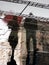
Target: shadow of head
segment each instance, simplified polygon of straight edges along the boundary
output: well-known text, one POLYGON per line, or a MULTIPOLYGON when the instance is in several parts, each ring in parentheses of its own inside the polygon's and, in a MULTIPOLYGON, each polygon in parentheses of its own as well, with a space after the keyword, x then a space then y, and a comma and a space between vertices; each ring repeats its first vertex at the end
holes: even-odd
POLYGON ((7 62, 7 65, 17 65, 15 60, 13 59, 10 60, 12 61, 7 62))

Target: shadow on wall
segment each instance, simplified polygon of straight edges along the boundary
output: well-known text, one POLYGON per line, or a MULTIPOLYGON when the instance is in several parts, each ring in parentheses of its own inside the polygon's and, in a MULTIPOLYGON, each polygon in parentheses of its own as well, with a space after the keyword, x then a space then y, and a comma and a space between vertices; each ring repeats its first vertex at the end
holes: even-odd
MULTIPOLYGON (((33 18, 27 18, 25 19, 24 26, 26 30, 26 37, 27 37, 27 52, 28 52, 28 56, 27 56, 26 65, 35 65, 36 62, 36 55, 38 50, 36 47, 36 30, 38 30, 38 26, 37 26, 37 20, 33 18), (30 51, 30 39, 32 37, 33 41, 32 44, 33 44, 33 51, 32 52, 30 51), (30 57, 32 56, 30 54, 34 55, 32 57, 33 58, 32 61, 30 61, 30 57), (33 54, 32 53, 33 53, 33 54)), ((32 14, 31 14, 32 15, 32 14)))
POLYGON ((13 59, 12 58, 10 62, 7 62, 7 65, 17 65, 15 60, 13 59))
POLYGON ((15 60, 14 59, 14 51, 16 46, 18 42, 18 39, 17 34, 15 37, 14 34, 12 36, 13 31, 12 31, 9 37, 9 40, 8 40, 10 43, 11 48, 12 46, 12 53, 11 58, 9 62, 7 62, 7 65, 17 65, 15 60))
POLYGON ((9 21, 8 26, 10 29, 11 27, 11 31, 12 30, 8 40, 10 45, 12 48, 12 53, 11 58, 9 62, 7 62, 7 65, 17 65, 15 60, 14 59, 14 52, 16 45, 17 47, 18 41, 18 35, 17 34, 19 26, 16 20, 14 19, 11 21, 9 21))

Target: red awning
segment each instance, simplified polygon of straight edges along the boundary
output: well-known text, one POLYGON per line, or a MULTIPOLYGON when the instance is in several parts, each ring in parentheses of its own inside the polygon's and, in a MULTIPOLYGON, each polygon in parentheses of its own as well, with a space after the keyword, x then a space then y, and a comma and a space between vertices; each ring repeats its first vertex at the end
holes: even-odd
POLYGON ((20 24, 22 20, 23 17, 19 16, 17 18, 18 23, 20 24))
POLYGON ((15 20, 19 25, 21 22, 23 17, 22 16, 18 16, 10 15, 6 15, 3 20, 8 23, 10 21, 15 20))
POLYGON ((8 23, 10 21, 13 19, 13 15, 7 15, 4 17, 4 21, 8 23))

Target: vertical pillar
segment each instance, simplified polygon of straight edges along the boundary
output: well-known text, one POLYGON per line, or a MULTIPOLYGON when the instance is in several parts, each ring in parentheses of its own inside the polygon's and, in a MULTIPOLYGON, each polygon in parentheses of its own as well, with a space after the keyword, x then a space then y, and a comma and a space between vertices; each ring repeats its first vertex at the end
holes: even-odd
POLYGON ((26 29, 25 31, 24 27, 20 27, 20 30, 18 32, 18 45, 16 47, 14 55, 14 59, 16 60, 17 65, 26 65, 26 60, 27 54, 26 41, 26 29))

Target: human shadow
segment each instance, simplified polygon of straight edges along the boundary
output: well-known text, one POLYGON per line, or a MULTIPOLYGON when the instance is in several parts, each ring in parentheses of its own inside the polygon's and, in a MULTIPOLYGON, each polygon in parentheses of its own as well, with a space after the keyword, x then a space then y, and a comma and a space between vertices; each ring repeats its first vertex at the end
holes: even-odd
POLYGON ((18 43, 18 37, 17 33, 18 33, 19 26, 17 22, 18 21, 13 20, 11 21, 9 21, 8 26, 11 30, 11 31, 8 41, 12 49, 12 53, 11 58, 9 62, 7 62, 7 65, 17 65, 15 60, 14 59, 14 51, 18 43))

